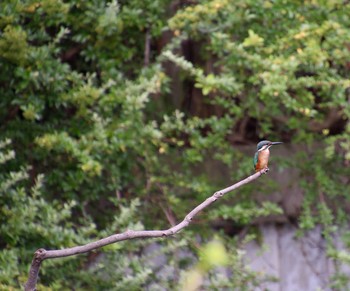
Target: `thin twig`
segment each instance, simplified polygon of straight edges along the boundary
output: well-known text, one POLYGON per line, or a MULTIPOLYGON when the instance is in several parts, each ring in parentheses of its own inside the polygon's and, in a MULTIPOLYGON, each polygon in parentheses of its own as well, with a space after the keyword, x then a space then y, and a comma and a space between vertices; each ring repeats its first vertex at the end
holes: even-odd
POLYGON ((150 57, 151 39, 151 34, 149 26, 146 30, 145 38, 145 42, 144 59, 144 66, 147 67, 149 66, 150 61, 150 57))
POLYGON ((164 230, 146 230, 138 231, 128 230, 122 233, 113 235, 85 245, 59 250, 51 250, 39 249, 35 252, 30 269, 28 279, 25 285, 25 291, 35 291, 42 260, 71 256, 88 252, 116 242, 138 238, 155 238, 172 236, 190 224, 194 216, 227 193, 255 180, 268 171, 268 169, 266 168, 250 176, 231 186, 216 192, 210 197, 200 204, 187 214, 183 221, 168 229, 164 230))

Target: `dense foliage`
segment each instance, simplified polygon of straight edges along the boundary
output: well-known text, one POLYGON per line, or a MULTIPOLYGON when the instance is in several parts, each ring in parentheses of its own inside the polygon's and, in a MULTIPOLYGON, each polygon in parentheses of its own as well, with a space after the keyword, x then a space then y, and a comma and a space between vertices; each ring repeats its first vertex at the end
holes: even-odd
MULTIPOLYGON (((37 248, 63 248, 85 243, 127 229, 159 229, 181 219, 192 208, 216 190, 252 173, 251 156, 240 150, 239 144, 250 144, 252 151, 258 139, 267 138, 305 146, 290 159, 278 160, 279 169, 296 169, 300 175, 298 181, 305 195, 298 225, 302 231, 321 224, 328 246, 328 256, 349 261, 348 255, 334 251, 332 234, 347 221, 346 210, 349 205, 350 149, 350 75, 350 6, 339 1, 293 1, 217 0, 178 2, 165 0, 129 1, 28 1, 6 0, 0 2, 0 116, 1 120, 0 221, 0 289, 19 288, 26 278, 32 255, 37 248), (174 91, 174 84, 181 86, 174 91)), ((142 253, 149 241, 134 241, 111 246, 92 254, 44 262, 40 278, 41 290, 85 289, 108 290, 138 289, 145 286, 173 288, 185 280, 186 270, 191 269, 190 276, 206 276, 209 288, 242 288, 249 284, 259 284, 259 276, 245 269, 241 262, 241 238, 228 236, 218 230, 215 251, 210 243, 199 254, 199 263, 177 254, 181 249, 196 255, 197 246, 212 236, 211 223, 223 218, 243 228, 258 217, 282 212, 278 206, 268 202, 261 204, 250 198, 255 186, 250 184, 238 194, 201 216, 199 222, 175 238, 160 241, 172 274, 157 275, 148 262, 153 253, 142 253), (214 270, 217 265, 225 265, 233 270, 233 279, 218 277, 214 270), (228 256, 230 260, 211 260, 213 251, 216 257, 228 256)), ((259 183, 259 190, 273 191, 277 185, 266 178, 265 183, 259 183)), ((333 280, 334 286, 340 287, 344 279, 341 274, 333 280)), ((253 232, 243 240, 255 238, 253 232)))

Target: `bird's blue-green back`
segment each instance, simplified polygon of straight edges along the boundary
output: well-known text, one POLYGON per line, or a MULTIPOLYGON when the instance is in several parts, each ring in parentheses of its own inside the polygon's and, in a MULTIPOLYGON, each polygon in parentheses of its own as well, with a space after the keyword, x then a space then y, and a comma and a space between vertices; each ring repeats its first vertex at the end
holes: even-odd
POLYGON ((258 162, 258 157, 259 153, 257 150, 256 153, 255 153, 253 161, 254 167, 255 168, 258 162))

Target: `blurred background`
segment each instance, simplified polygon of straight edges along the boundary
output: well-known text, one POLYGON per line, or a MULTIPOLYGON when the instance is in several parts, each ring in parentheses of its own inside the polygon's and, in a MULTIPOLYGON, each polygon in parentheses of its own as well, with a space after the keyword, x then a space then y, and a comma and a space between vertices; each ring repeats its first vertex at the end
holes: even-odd
POLYGON ((252 160, 258 141, 265 139, 285 142, 271 149, 270 173, 226 196, 199 215, 190 226, 172 238, 153 240, 136 240, 121 242, 80 256, 44 261, 40 273, 38 290, 345 290, 349 288, 350 237, 348 213, 350 209, 350 1, 242 0, 131 0, 125 1, 65 0, 4 0, 0 5, 0 290, 18 290, 26 280, 34 251, 39 248, 58 249, 84 244, 127 229, 166 229, 182 220, 187 213, 213 193, 254 173, 252 160))

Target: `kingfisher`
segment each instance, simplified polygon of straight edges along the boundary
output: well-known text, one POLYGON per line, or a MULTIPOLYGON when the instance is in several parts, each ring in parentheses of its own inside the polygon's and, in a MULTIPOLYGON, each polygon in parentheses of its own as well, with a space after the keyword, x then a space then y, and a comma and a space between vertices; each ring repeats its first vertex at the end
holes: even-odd
POLYGON ((268 169, 268 162, 270 153, 269 148, 274 145, 281 144, 283 143, 281 142, 273 142, 265 140, 261 141, 257 144, 257 150, 254 156, 254 167, 256 172, 266 168, 268 169))

